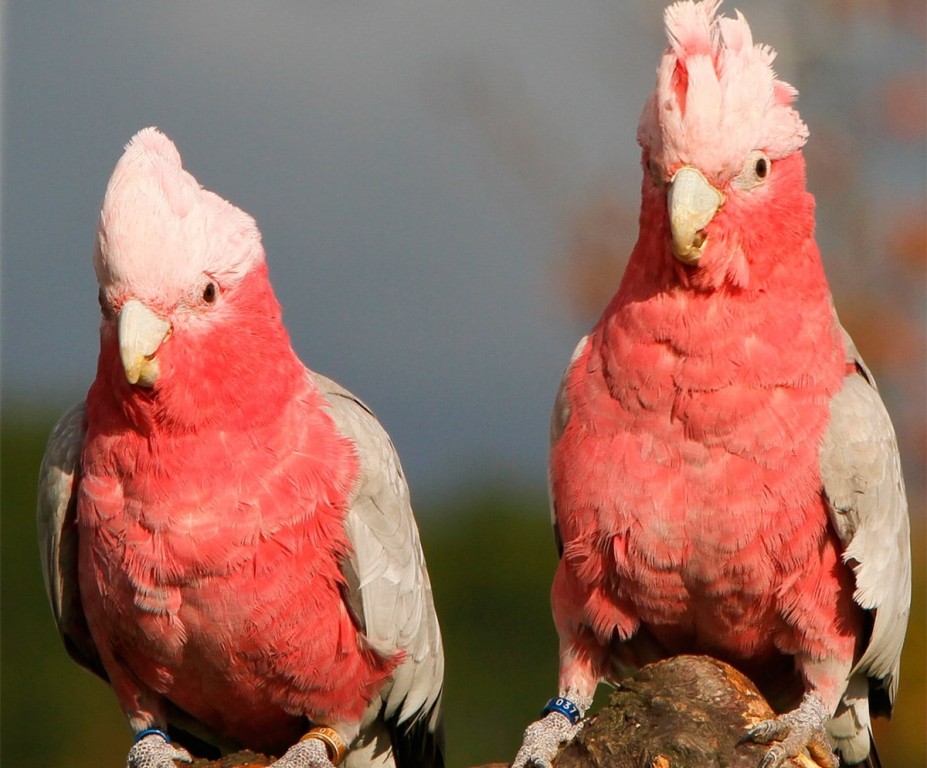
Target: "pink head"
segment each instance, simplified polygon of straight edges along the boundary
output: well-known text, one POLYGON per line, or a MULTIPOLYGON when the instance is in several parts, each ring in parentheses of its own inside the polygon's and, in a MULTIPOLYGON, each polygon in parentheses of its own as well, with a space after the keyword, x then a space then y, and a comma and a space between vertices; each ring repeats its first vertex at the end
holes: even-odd
POLYGON ((800 151, 809 133, 792 104, 798 92, 777 77, 771 65, 775 54, 768 46, 755 44, 745 17, 727 18, 717 16, 720 0, 683 0, 667 8, 664 17, 669 44, 660 61, 654 92, 645 105, 637 131, 646 165, 642 216, 649 216, 641 233, 660 237, 646 250, 667 253, 678 271, 680 262, 694 269, 681 273, 689 284, 713 287, 725 284, 743 287, 766 279, 780 257, 771 258, 772 252, 801 252, 800 242, 809 239, 813 231, 813 200, 804 189, 804 166, 800 151), (764 264, 757 256, 763 252, 769 256, 764 264), (787 218, 781 214, 786 209, 794 212, 787 218))
POLYGON ((111 175, 101 210, 94 258, 103 315, 98 385, 127 403, 156 403, 162 418, 187 425, 237 412, 249 402, 266 402, 281 385, 283 365, 297 366, 269 280, 260 233, 252 217, 201 185, 183 168, 177 148, 163 133, 148 127, 133 137, 111 175))
POLYGON ((658 67, 656 88, 643 110, 639 125, 638 140, 653 160, 669 174, 683 164, 696 164, 704 174, 721 183, 742 171, 744 158, 752 151, 762 151, 772 160, 784 158, 802 147, 808 136, 807 128, 791 105, 797 93, 793 87, 777 78, 772 66, 776 54, 768 45, 754 44, 749 24, 740 12, 733 18, 717 17, 720 0, 705 0, 699 3, 685 0, 668 7, 664 16, 669 45, 658 67))
POLYGON ((100 286, 116 305, 127 295, 148 303, 152 309, 168 311, 182 302, 189 293, 214 278, 225 288, 237 284, 256 265, 264 261, 260 234, 252 217, 201 186, 182 166, 179 152, 168 137, 152 127, 141 130, 130 140, 109 181, 101 210, 94 264, 100 286))

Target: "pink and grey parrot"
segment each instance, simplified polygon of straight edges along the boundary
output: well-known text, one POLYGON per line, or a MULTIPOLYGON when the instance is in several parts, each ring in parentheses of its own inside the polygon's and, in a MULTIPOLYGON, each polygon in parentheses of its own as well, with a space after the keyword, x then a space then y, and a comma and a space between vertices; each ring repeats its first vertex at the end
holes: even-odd
POLYGON ((669 43, 639 124, 643 174, 639 237, 619 289, 590 333, 581 340, 564 375, 552 418, 549 482, 560 559, 552 589, 552 608, 560 642, 559 694, 528 729, 514 765, 548 765, 560 742, 576 734, 599 681, 614 681, 643 664, 680 653, 708 653, 738 666, 759 685, 781 715, 748 730, 747 738, 770 745, 761 766, 772 768, 807 747, 827 766, 837 749, 846 765, 878 760, 871 748, 870 715, 891 713, 910 603, 909 523, 895 434, 870 373, 837 319, 814 237, 814 202, 805 185, 804 145, 809 132, 792 105, 797 92, 774 75, 771 48, 754 44, 746 19, 717 17, 718 0, 674 3, 664 14, 669 43))
POLYGON ((128 768, 169 768, 192 757, 182 745, 187 734, 225 751, 243 746, 279 756, 278 768, 330 768, 334 765, 418 768, 444 765, 441 702, 444 662, 439 626, 407 487, 394 446, 370 410, 343 387, 305 368, 292 349, 271 285, 259 232, 253 218, 196 182, 168 137, 150 127, 134 136, 112 174, 102 206, 94 254, 102 316, 97 374, 85 401, 64 414, 50 437, 39 478, 38 525, 46 584, 58 628, 72 657, 110 683, 136 737, 127 759, 128 768))

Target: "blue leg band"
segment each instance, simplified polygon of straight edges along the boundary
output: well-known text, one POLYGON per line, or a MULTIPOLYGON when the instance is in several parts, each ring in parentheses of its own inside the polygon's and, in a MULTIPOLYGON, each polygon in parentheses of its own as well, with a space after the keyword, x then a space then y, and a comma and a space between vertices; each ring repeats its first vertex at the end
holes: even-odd
POLYGON ((161 736, 166 743, 171 743, 171 740, 165 732, 155 728, 147 729, 140 732, 135 736, 134 743, 137 743, 148 735, 153 735, 155 734, 161 736))
POLYGON ((578 706, 564 697, 556 697, 549 700, 542 711, 542 715, 546 715, 550 712, 557 712, 566 717, 574 725, 580 720, 580 712, 578 706))

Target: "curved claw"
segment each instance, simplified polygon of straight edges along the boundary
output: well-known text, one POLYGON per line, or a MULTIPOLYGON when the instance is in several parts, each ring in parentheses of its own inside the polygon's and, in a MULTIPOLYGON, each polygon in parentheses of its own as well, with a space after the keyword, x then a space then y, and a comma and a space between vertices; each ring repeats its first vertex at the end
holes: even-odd
POLYGON ((562 744, 573 739, 582 727, 582 722, 573 725, 568 718, 554 710, 541 719, 529 725, 524 732, 523 742, 512 764, 512 768, 552 768, 552 761, 562 744))
POLYGON ((757 768, 779 768, 790 758, 798 756, 803 750, 807 749, 817 764, 823 768, 838 768, 839 760, 833 751, 826 733, 825 726, 829 717, 827 711, 819 698, 811 694, 807 694, 798 708, 778 717, 758 723, 747 730, 738 743, 750 741, 763 744, 778 742, 768 750, 757 768))
POLYGON ((774 740, 781 739, 787 736, 791 729, 790 724, 782 717, 763 721, 753 726, 739 739, 738 743, 753 742, 763 744, 768 744, 774 740))
POLYGON ((133 745, 128 754, 126 762, 126 768, 176 768, 175 761, 192 762, 193 758, 186 749, 172 744, 159 734, 153 733, 142 738, 133 745))
POLYGON ((328 750, 323 742, 315 739, 308 739, 297 743, 288 749, 282 757, 270 765, 268 768, 336 768, 329 758, 328 750))

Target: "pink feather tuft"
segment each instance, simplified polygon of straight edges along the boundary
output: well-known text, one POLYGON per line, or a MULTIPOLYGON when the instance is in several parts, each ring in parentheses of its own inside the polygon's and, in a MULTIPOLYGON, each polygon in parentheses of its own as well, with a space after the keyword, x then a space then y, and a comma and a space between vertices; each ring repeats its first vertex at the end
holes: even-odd
POLYGON ((656 87, 641 116, 638 133, 639 142, 655 161, 668 172, 697 158, 699 168, 723 182, 740 172, 745 157, 751 150, 763 150, 773 159, 783 158, 800 149, 807 139, 809 131, 792 105, 797 92, 793 87, 778 79, 772 67, 775 53, 769 46, 754 44, 750 26, 739 11, 735 18, 717 17, 720 0, 682 1, 668 7, 664 18, 669 45, 658 66, 656 87), (724 136, 726 141, 718 142, 717 136, 724 136))
POLYGON ((721 0, 706 0, 702 3, 686 2, 679 2, 667 8, 664 15, 664 19, 668 38, 676 56, 681 59, 696 55, 711 55, 717 48, 717 28, 713 21, 721 0))
POLYGON ((134 296, 162 309, 171 309, 203 274, 218 279, 224 288, 236 285, 257 265, 265 261, 259 232, 253 218, 216 194, 201 187, 194 177, 183 168, 180 154, 169 138, 154 127, 142 129, 130 140, 109 181, 100 216, 94 263, 100 285, 105 290, 117 285, 134 296))

